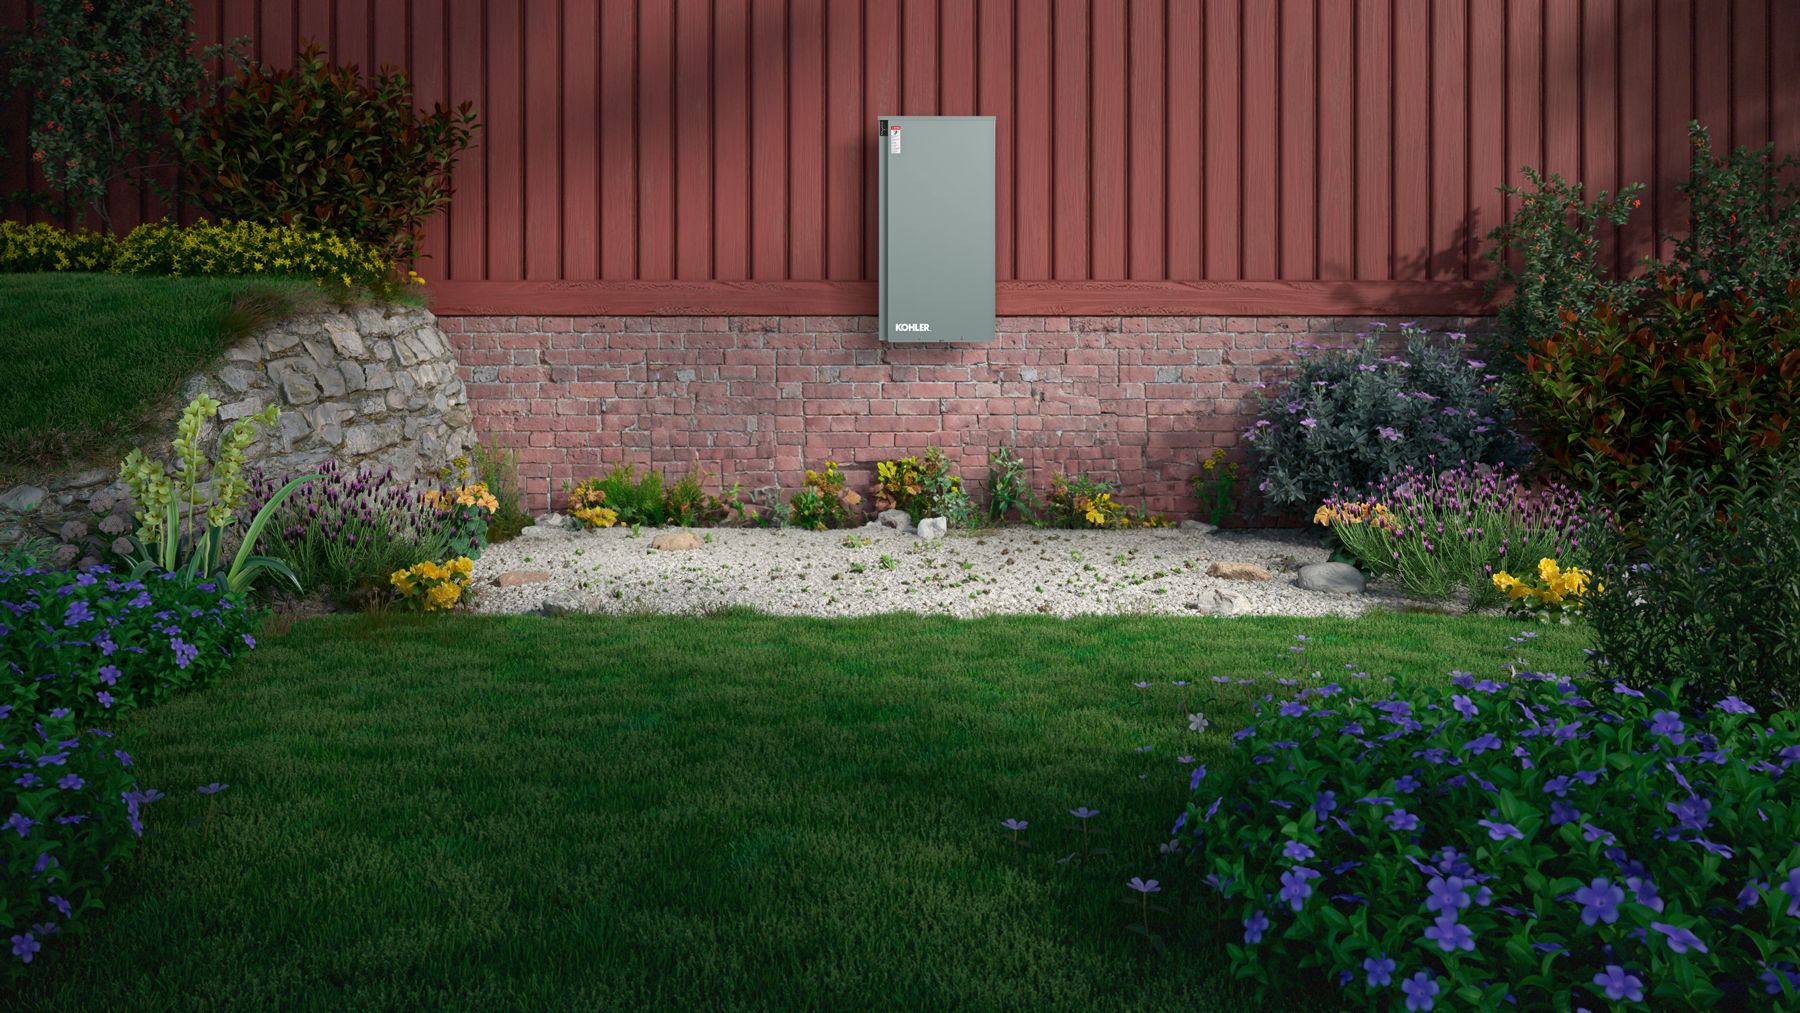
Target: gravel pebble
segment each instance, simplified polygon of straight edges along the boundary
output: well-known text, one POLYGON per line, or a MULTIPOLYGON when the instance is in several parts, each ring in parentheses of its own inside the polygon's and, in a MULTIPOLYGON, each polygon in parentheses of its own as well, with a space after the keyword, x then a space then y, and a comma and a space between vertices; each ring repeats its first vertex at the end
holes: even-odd
MULTIPOLYGON (((539 527, 527 536, 487 548, 475 565, 476 612, 492 614, 538 613, 549 599, 569 600, 568 591, 586 591, 601 612, 693 614, 732 604, 773 614, 836 617, 902 612, 970 617, 998 614, 1147 614, 1200 615, 1197 605, 1206 590, 1228 590, 1249 599, 1248 615, 1357 616, 1373 606, 1465 612, 1467 596, 1443 604, 1407 598, 1390 578, 1377 579, 1360 595, 1308 591, 1295 583, 1298 566, 1329 559, 1316 532, 1290 529, 1230 529, 1206 533, 1182 529, 1059 530, 1020 526, 980 531, 955 531, 936 541, 872 524, 860 528, 823 532, 792 529, 716 528, 696 532, 711 539, 692 551, 653 550, 651 530, 634 537, 626 527, 587 531, 539 527), (1207 577, 1208 565, 1222 561, 1254 563, 1274 575, 1266 582, 1207 577), (520 569, 546 570, 550 582, 506 588, 491 585, 499 573, 520 569)), ((1481 614, 1504 615, 1497 605, 1481 614)))

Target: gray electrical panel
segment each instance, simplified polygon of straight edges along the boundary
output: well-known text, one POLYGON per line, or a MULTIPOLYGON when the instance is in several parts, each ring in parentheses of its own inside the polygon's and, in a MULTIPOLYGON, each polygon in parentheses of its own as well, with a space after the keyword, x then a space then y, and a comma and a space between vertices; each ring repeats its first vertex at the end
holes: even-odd
POLYGON ((992 342, 995 338, 995 118, 991 116, 885 116, 878 119, 879 275, 881 339, 893 343, 992 342))

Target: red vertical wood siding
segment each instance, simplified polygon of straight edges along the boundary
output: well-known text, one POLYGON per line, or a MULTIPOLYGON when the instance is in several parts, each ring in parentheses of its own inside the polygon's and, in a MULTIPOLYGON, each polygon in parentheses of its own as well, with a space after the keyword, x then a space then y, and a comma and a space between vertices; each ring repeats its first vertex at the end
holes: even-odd
MULTIPOLYGON (((873 119, 880 114, 993 115, 997 122, 997 272, 1002 313, 1446 313, 1480 311, 1485 234, 1515 207, 1495 191, 1528 164, 1599 190, 1646 182, 1645 207, 1613 239, 1614 264, 1629 267, 1683 222, 1674 184, 1688 172, 1687 121, 1702 120, 1718 147, 1775 142, 1782 153, 1800 153, 1800 87, 1790 61, 1800 46, 1800 5, 1780 0, 788 0, 193 0, 200 41, 248 35, 257 58, 286 67, 303 37, 320 42, 334 61, 408 68, 420 103, 474 101, 485 127, 457 167, 455 204, 429 226, 421 265, 446 313, 872 313, 876 267, 873 119)), ((17 103, 0 113, 6 187, 39 190, 17 103)), ((123 226, 169 211, 123 189, 109 204, 123 226)), ((94 223, 70 209, 25 218, 94 223)), ((30 2, 0 11, 9 26, 31 13, 30 2)))

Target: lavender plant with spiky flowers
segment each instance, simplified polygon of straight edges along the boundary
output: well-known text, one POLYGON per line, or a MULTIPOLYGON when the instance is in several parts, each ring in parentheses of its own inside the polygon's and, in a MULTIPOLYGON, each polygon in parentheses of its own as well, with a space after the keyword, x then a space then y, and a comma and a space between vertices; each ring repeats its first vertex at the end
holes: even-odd
POLYGON ((1325 524, 1365 568, 1379 575, 1395 574, 1408 592, 1438 599, 1448 599, 1459 585, 1468 587, 1474 609, 1490 606, 1503 597, 1490 578, 1496 571, 1533 572, 1541 558, 1555 558, 1564 569, 1585 565, 1582 540, 1594 523, 1612 523, 1610 512, 1599 522, 1583 513, 1580 494, 1555 482, 1538 491, 1522 488, 1519 473, 1504 474, 1501 468, 1457 467, 1432 474, 1411 468, 1369 486, 1359 498, 1345 494, 1327 499, 1314 516, 1315 523, 1325 524))
MULTIPOLYGON (((422 494, 437 487, 433 482, 397 480, 391 467, 379 473, 367 468, 349 472, 337 461, 327 461, 316 469, 321 477, 300 490, 280 506, 264 535, 264 552, 286 561, 308 591, 324 585, 337 592, 347 592, 372 579, 384 583, 387 575, 423 562, 446 559, 458 532, 455 512, 430 505, 422 494)), ((273 477, 259 472, 251 476, 248 509, 255 510, 280 485, 273 477)))

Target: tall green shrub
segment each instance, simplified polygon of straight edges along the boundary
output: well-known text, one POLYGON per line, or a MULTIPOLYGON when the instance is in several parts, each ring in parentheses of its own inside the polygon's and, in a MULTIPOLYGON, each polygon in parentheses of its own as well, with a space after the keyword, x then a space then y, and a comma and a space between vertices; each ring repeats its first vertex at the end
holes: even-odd
POLYGON ((467 148, 479 124, 467 100, 451 111, 439 103, 428 116, 416 112, 407 73, 385 66, 365 84, 355 65, 330 66, 316 44, 306 44, 291 71, 252 66, 237 75, 224 102, 203 116, 196 127, 176 133, 185 155, 194 163, 191 190, 198 202, 222 218, 325 228, 378 248, 397 263, 414 261, 424 221, 447 206, 452 194, 451 174, 458 154, 467 148))
MULTIPOLYGON (((109 234, 115 231, 106 200, 111 182, 122 179, 140 191, 153 183, 152 171, 176 165, 173 135, 194 130, 200 106, 211 100, 216 86, 209 84, 205 63, 225 57, 237 59, 236 47, 249 43, 247 39, 200 48, 189 27, 192 17, 189 0, 38 0, 26 30, 0 41, 0 65, 9 68, 2 79, 16 97, 29 100, 28 150, 47 182, 73 203, 89 207, 109 234)), ((9 194, 10 203, 27 203, 24 193, 9 194)))
POLYGON ((1709 303, 1748 301, 1751 312, 1767 312, 1791 305, 1794 294, 1788 282, 1800 276, 1800 188, 1789 172, 1800 164, 1792 155, 1775 161, 1772 144, 1756 151, 1743 146, 1726 156, 1713 157, 1707 132, 1697 123, 1690 123, 1692 159, 1690 177, 1676 187, 1690 208, 1687 235, 1667 237, 1675 243, 1668 271, 1679 287, 1701 293, 1709 303))

